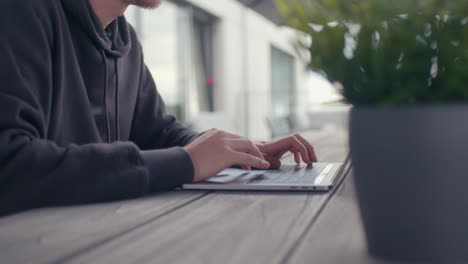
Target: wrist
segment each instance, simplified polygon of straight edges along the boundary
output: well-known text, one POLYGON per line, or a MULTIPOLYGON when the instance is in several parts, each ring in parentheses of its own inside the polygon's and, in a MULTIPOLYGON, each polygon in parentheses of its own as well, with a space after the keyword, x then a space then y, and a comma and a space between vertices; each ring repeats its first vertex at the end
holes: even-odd
POLYGON ((192 149, 191 149, 190 145, 187 146, 183 148, 183 149, 189 157, 192 164, 193 172, 192 178, 192 182, 196 182, 198 178, 199 173, 199 169, 198 162, 196 162, 195 157, 195 156, 192 149))

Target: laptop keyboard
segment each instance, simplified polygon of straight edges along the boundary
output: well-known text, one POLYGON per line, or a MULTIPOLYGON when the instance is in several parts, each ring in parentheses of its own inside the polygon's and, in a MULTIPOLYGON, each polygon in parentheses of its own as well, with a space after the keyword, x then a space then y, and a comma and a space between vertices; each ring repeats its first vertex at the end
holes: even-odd
POLYGON ((294 165, 284 165, 278 170, 264 171, 262 175, 248 182, 248 184, 255 184, 259 185, 270 184, 305 184, 310 185, 315 183, 316 181, 321 182, 317 177, 324 177, 332 169, 333 165, 324 163, 316 163, 313 167, 294 165), (324 174, 321 174, 323 170, 324 174))

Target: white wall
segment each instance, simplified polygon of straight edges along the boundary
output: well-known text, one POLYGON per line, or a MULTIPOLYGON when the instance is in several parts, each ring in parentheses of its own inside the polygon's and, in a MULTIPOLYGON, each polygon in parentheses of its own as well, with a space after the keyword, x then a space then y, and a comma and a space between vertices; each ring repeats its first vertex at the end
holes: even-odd
MULTIPOLYGON (((270 110, 271 94, 271 49, 272 45, 296 57, 293 47, 294 31, 284 27, 278 27, 263 17, 233 0, 188 0, 193 4, 218 17, 219 21, 217 29, 217 59, 215 67, 217 68, 216 105, 217 111, 225 112, 229 119, 233 121, 235 132, 249 136, 254 139, 269 139, 270 133, 266 121, 266 117, 270 110), (244 119, 248 110, 248 120, 244 119)), ((296 108, 301 109, 306 109, 309 90, 305 86, 307 75, 303 70, 304 66, 297 60, 296 65, 297 82, 296 108)))
MULTIPOLYGON (((225 129, 238 134, 247 135, 253 139, 264 140, 270 138, 270 131, 267 125, 266 118, 271 109, 271 47, 273 46, 297 58, 293 45, 296 32, 285 27, 278 27, 265 18, 233 0, 187 0, 194 5, 219 18, 216 26, 215 55, 215 110, 226 115, 225 122, 210 122, 212 120, 221 118, 219 114, 198 123, 205 124, 220 124, 218 128, 225 129)), ((176 19, 171 13, 173 8, 169 7, 154 11, 144 11, 143 21, 151 16, 161 16, 159 20, 151 19, 152 23, 161 23, 161 25, 144 26, 146 42, 144 46, 147 62, 154 61, 152 68, 154 72, 154 77, 165 100, 174 101, 173 94, 178 95, 173 88, 177 85, 163 81, 170 77, 176 78, 176 68, 168 66, 177 65, 176 61, 163 65, 159 65, 165 61, 164 56, 160 56, 161 49, 170 49, 171 45, 162 47, 164 37, 163 32, 169 31, 173 33, 176 19), (165 72, 161 69, 168 69, 172 70, 172 76, 169 71, 165 72), (171 76, 161 76, 162 73, 171 76), (158 34, 151 34, 156 30, 158 34)), ((303 70, 304 66, 296 58, 296 108, 304 112, 306 111, 310 91, 306 87, 308 76, 303 70)), ((134 12, 130 9, 127 13, 127 17, 131 23, 135 21, 134 12)), ((181 84, 182 93, 187 94, 191 88, 186 84, 181 84)), ((172 60, 177 60, 177 56, 171 56, 172 60)), ((169 34, 167 38, 175 37, 169 34)), ((202 129, 207 129, 202 124, 202 129)), ((194 121, 197 119, 194 113, 194 121)))

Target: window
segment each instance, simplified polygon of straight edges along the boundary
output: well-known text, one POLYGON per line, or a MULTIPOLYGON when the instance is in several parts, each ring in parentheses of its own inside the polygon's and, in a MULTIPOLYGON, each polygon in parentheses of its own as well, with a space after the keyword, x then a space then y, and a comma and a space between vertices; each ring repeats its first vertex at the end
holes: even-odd
POLYGON ((276 48, 272 47, 271 52, 271 70, 272 92, 272 112, 273 117, 278 118, 288 117, 292 113, 294 104, 295 82, 295 74, 294 57, 276 48))
POLYGON ((138 35, 143 48, 145 62, 153 76, 159 91, 167 106, 168 111, 175 115, 180 120, 188 123, 201 111, 214 111, 214 95, 213 90, 215 86, 214 65, 214 30, 216 19, 211 15, 188 4, 177 4, 166 2, 156 10, 147 10, 131 6, 126 13, 127 20, 133 25, 138 35))
POLYGON ((193 30, 192 39, 193 37, 194 59, 195 65, 199 65, 197 74, 199 93, 201 95, 200 108, 201 111, 210 112, 215 112, 214 101, 214 28, 215 24, 212 16, 198 9, 190 9, 193 13, 193 30))

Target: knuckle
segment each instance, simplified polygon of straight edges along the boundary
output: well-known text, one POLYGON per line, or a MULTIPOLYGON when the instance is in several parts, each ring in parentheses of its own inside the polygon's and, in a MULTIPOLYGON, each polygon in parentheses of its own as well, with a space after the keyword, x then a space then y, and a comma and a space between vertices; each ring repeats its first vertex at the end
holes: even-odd
POLYGON ((250 164, 255 165, 259 164, 259 159, 251 155, 249 155, 248 159, 250 164))
POLYGON ((222 136, 223 134, 223 132, 217 129, 216 129, 212 132, 214 132, 214 135, 218 136, 222 136))
POLYGON ((239 162, 243 165, 247 165, 251 164, 251 162, 248 157, 244 156, 242 156, 239 158, 239 162))
POLYGON ((307 148, 302 144, 298 144, 299 148, 302 152, 307 152, 307 148))
POLYGON ((213 129, 215 128, 211 129, 208 131, 208 133, 211 137, 212 135, 212 137, 217 135, 217 129, 213 129))
POLYGON ((293 140, 295 145, 300 146, 302 145, 300 141, 296 138, 294 138, 294 140, 293 140))

